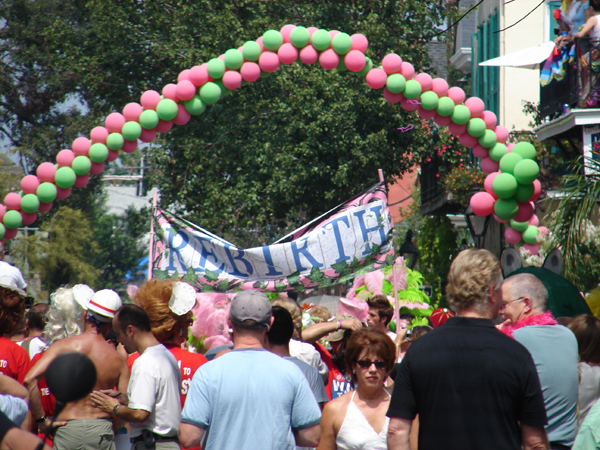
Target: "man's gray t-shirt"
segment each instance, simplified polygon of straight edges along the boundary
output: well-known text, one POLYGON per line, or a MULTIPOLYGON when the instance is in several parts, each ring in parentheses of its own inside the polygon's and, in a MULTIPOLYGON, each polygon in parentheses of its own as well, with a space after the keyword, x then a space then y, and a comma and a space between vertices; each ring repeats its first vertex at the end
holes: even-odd
POLYGON ((296 364, 304 374, 315 397, 318 403, 325 403, 329 401, 322 378, 316 368, 293 356, 284 357, 284 359, 296 364))

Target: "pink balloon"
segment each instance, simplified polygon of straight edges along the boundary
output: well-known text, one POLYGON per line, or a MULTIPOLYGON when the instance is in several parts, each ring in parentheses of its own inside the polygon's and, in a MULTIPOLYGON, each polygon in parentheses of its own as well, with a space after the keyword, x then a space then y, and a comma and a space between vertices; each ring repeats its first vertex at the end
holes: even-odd
POLYGON ((493 130, 495 133, 497 138, 497 142, 504 143, 508 140, 509 134, 509 132, 507 128, 503 126, 498 125, 493 128, 493 130))
POLYGON ((531 255, 538 255, 539 253, 539 245, 535 244, 523 244, 522 248, 523 247, 526 251, 527 249, 531 255))
POLYGON ((122 114, 114 112, 108 115, 105 120, 105 126, 110 133, 120 133, 122 129, 126 122, 125 118, 122 114))
MULTIPOLYGON (((147 143, 151 142, 155 139, 157 135, 157 131, 155 127, 155 129, 146 129, 142 128, 142 132, 139 138, 140 141, 147 143)), ((177 106, 181 106, 183 105, 179 105, 177 106)), ((117 151, 117 155, 118 157, 118 153, 117 151)))
POLYGON ((3 239, 5 241, 7 241, 13 239, 18 233, 18 229, 6 229, 3 239))
POLYGON ((108 130, 104 127, 99 126, 92 129, 90 134, 90 138, 92 142, 106 144, 106 140, 109 134, 108 130))
POLYGON ((411 64, 407 62, 402 62, 401 70, 400 72, 405 78, 407 80, 414 78, 415 74, 415 70, 412 64, 411 64))
POLYGON ((494 207, 495 201, 494 197, 486 192, 478 192, 471 197, 470 201, 470 205, 473 213, 479 216, 486 216, 492 214, 494 211, 494 207))
POLYGON ((548 232, 550 232, 548 228, 544 226, 540 226, 538 227, 540 235, 545 235, 550 233, 548 232))
POLYGON ((243 79, 241 74, 238 71, 232 70, 227 72, 223 75, 222 80, 224 87, 231 89, 236 89, 240 87, 243 79))
POLYGON ((296 26, 292 24, 285 24, 280 30, 280 32, 283 37, 284 44, 285 43, 290 43, 290 35, 292 31, 296 28, 296 26))
POLYGON ((498 198, 493 191, 493 189, 492 185, 493 181, 500 173, 501 172, 495 172, 488 174, 484 181, 484 187, 485 191, 491 195, 496 199, 498 198))
POLYGON ((309 36, 312 36, 313 33, 319 29, 315 27, 308 27, 307 30, 309 32, 309 36))
MULTIPOLYGON (((173 123, 172 121, 165 121, 161 119, 160 119, 156 129, 158 132, 165 133, 171 130, 173 123)), ((136 146, 137 148, 137 144, 136 142, 136 146)), ((136 149, 134 147, 134 149, 132 151, 136 149)))
POLYGON ((186 101, 191 99, 195 96, 196 92, 196 86, 189 80, 181 80, 176 86, 176 95, 182 100, 186 101))
POLYGON ((323 69, 328 70, 332 70, 338 67, 339 61, 339 56, 334 50, 330 48, 322 52, 319 57, 319 62, 323 69))
POLYGON ((469 97, 465 102, 465 106, 469 109, 471 113, 471 117, 481 117, 485 109, 485 104, 480 98, 476 97, 469 97))
POLYGON ((482 159, 488 156, 489 154, 489 150, 478 143, 472 148, 472 152, 475 157, 482 159))
POLYGON ((286 42, 281 46, 277 52, 280 62, 284 64, 291 64, 295 62, 298 58, 298 51, 296 47, 290 43, 286 42))
POLYGON ((474 147, 479 142, 478 139, 472 136, 467 132, 465 132, 459 136, 459 140, 461 144, 465 147, 474 147))
POLYGON ((405 97, 401 93, 395 94, 390 92, 387 88, 384 88, 384 92, 383 95, 386 101, 393 104, 401 102, 405 97))
POLYGON ((530 225, 539 226, 539 218, 534 213, 528 221, 530 225))
POLYGON ((105 168, 105 162, 99 163, 92 162, 90 173, 91 174, 97 175, 102 173, 105 168))
POLYGON ((167 84, 167 85, 163 87, 162 94, 165 99, 170 99, 176 102, 180 101, 177 95, 177 85, 173 84, 167 84))
POLYGON ((26 225, 27 226, 33 224, 37 218, 37 213, 26 213, 22 211, 21 210, 22 221, 22 225, 26 225))
POLYGON ((441 78, 434 78, 432 84, 432 91, 434 92, 440 97, 446 96, 449 88, 447 81, 441 78))
POLYGON ((526 222, 530 220, 533 215, 534 211, 533 207, 532 207, 530 202, 525 202, 521 203, 517 203, 519 208, 514 220, 518 222, 526 222))
POLYGON ((76 180, 74 184, 74 187, 78 188, 82 188, 88 185, 88 184, 90 180, 90 175, 88 174, 84 174, 86 175, 78 175, 76 176, 76 180))
POLYGON ((38 178, 34 175, 26 175, 21 181, 21 189, 24 194, 35 194, 40 184, 41 184, 38 178))
POLYGON ((464 91, 459 87, 453 87, 448 90, 448 91, 446 95, 454 101, 455 105, 457 105, 461 104, 465 101, 466 97, 466 95, 464 91))
MULTIPOLYGON (((140 101, 143 108, 149 110, 156 110, 156 106, 157 106, 161 99, 160 94, 156 91, 152 90, 148 90, 141 95, 140 101)), ((122 130, 122 125, 121 128, 122 130)))
POLYGON ((300 50, 299 54, 300 60, 305 64, 309 64, 307 65, 313 64, 318 60, 319 54, 315 48, 311 45, 307 45, 307 46, 300 50))
POLYGON ((71 195, 71 188, 65 189, 57 187, 57 197, 55 197, 59 200, 63 200, 67 198, 71 195))
POLYGON ((452 124, 451 117, 449 116, 440 116, 437 112, 434 116, 434 121, 437 125, 442 126, 448 126, 451 122, 452 124))
POLYGON ((415 103, 408 99, 405 98, 401 100, 401 106, 404 110, 412 112, 413 111, 417 110, 417 109, 419 105, 415 103))
POLYGON ((71 167, 71 165, 76 156, 71 150, 65 149, 66 150, 61 150, 57 155, 56 160, 59 167, 71 167))
POLYGON ((383 88, 386 84, 387 78, 387 73, 382 69, 376 68, 369 71, 366 76, 366 81, 369 86, 373 89, 379 89, 383 88))
POLYGON ((263 40, 262 36, 257 39, 256 38, 256 43, 261 47, 261 51, 264 52, 265 50, 264 43, 263 45, 263 40))
POLYGON ((436 112, 435 110, 425 110, 420 104, 417 109, 417 112, 419 116, 420 117, 427 120, 432 118, 435 116, 436 112))
POLYGON ((449 131, 456 136, 459 136, 466 132, 466 131, 467 124, 459 125, 453 122, 451 122, 448 126, 449 131))
POLYGON ((488 156, 488 157, 482 159, 480 164, 482 171, 489 174, 490 173, 498 171, 499 167, 499 162, 497 162, 493 160, 488 156))
POLYGON ((492 130, 496 127, 497 123, 497 118, 495 114, 491 111, 485 110, 483 113, 482 119, 483 119, 486 125, 486 128, 492 130))
POLYGON ((253 62, 244 62, 240 70, 240 73, 243 79, 249 82, 255 81, 260 78, 261 71, 259 65, 253 62))
POLYGON ((92 144, 90 140, 84 137, 78 137, 72 144, 72 150, 76 156, 88 156, 89 150, 92 144))
POLYGON ((507 151, 509 154, 512 150, 515 144, 514 143, 505 144, 507 145, 507 151))
POLYGON ((4 216, 7 211, 4 205, 2 204, 0 204, 0 221, 2 220, 4 216))
POLYGON ((351 37, 352 45, 351 49, 353 50, 357 50, 363 53, 367 50, 368 46, 368 40, 364 35, 360 34, 356 33, 358 34, 353 34, 351 37))
POLYGON ((187 80, 189 81, 189 77, 190 71, 189 69, 184 69, 178 76, 178 83, 182 81, 187 80))
POLYGON ((178 104, 178 112, 176 116, 173 120, 173 123, 180 126, 184 125, 188 123, 191 117, 191 115, 187 110, 184 105, 180 104, 178 104))
POLYGON ((208 75, 207 67, 207 63, 203 63, 203 64, 199 66, 194 66, 191 70, 190 68, 189 80, 197 87, 203 86, 206 82, 214 80, 208 75))
POLYGON ((363 53, 358 50, 352 50, 347 54, 346 54, 344 58, 344 62, 346 66, 350 71, 355 72, 359 72, 365 67, 366 63, 366 58, 363 53))
POLYGON ((125 140, 124 143, 123 147, 121 149, 123 152, 128 153, 133 153, 137 148, 138 144, 137 140, 133 141, 131 141, 125 140))
POLYGON ((414 78, 415 81, 419 82, 422 88, 423 92, 431 90, 433 82, 432 78, 429 74, 425 73, 418 73, 414 78))
POLYGON ((509 220, 505 220, 501 219, 494 214, 493 215, 494 219, 499 223, 507 223, 511 221, 509 220))
POLYGON ((57 170, 53 163, 48 162, 44 162, 38 166, 36 172, 38 179, 42 182, 54 182, 55 174, 57 170))
POLYGON ((273 72, 277 70, 280 64, 279 58, 277 54, 273 52, 269 51, 264 51, 260 56, 259 61, 259 65, 262 70, 266 72, 273 72))
POLYGON ((536 180, 533 181, 534 189, 534 193, 531 199, 531 201, 535 201, 538 200, 542 193, 542 189, 540 181, 536 179, 536 180))
POLYGON ((219 59, 222 61, 224 61, 224 54, 222 54, 218 56, 218 60, 219 59))
MULTIPOLYGON (((139 117, 143 111, 143 107, 137 103, 133 102, 126 105, 123 110, 123 115, 126 121, 135 121, 135 122, 139 121, 139 117)), ((187 82, 192 84, 189 81, 187 82)))
POLYGON ((392 53, 385 56, 382 61, 382 67, 386 74, 400 73, 402 69, 402 60, 400 56, 396 54, 392 53))
POLYGON ((6 206, 7 210, 18 210, 20 209, 22 197, 17 193, 10 193, 5 196, 4 201, 4 205, 6 206))
POLYGON ((43 203, 45 202, 40 202, 40 205, 38 209, 38 213, 48 212, 52 207, 53 206, 53 202, 43 203))
MULTIPOLYGON (((111 150, 109 148, 107 160, 105 161, 111 162, 116 160, 119 156, 119 151, 111 150)), ((142 134, 144 130, 143 128, 142 132, 142 134)))
POLYGON ((512 244, 516 244, 520 242, 522 239, 522 232, 520 232, 516 230, 511 227, 508 227, 505 231, 505 237, 507 241, 508 242, 512 244))

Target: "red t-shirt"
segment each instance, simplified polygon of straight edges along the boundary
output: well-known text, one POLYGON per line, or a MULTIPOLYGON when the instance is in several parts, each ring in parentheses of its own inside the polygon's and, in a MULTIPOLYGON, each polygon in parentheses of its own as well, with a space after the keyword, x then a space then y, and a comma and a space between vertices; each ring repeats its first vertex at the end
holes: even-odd
MULTIPOLYGON (((38 386, 40 393, 41 398, 41 402, 44 412, 44 414, 48 417, 52 416, 55 408, 56 399, 50 392, 46 382, 46 378, 42 378, 42 379, 38 381, 38 386)), ((32 367, 42 357, 44 352, 42 352, 35 355, 31 362, 32 367)))
POLYGON ((330 353, 322 344, 314 343, 315 348, 320 354, 323 361, 327 366, 329 370, 329 376, 327 385, 325 387, 330 400, 332 400, 354 389, 354 385, 352 381, 347 380, 333 361, 330 353))
POLYGON ((30 359, 27 351, 17 344, 6 337, 0 337, 0 373, 19 381, 22 385, 25 377, 31 366, 30 359))

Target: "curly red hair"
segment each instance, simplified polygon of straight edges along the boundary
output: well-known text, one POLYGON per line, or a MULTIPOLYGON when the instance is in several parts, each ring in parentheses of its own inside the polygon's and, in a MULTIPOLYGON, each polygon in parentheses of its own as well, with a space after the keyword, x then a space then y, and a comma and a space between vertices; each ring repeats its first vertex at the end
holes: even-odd
POLYGON ((25 312, 25 304, 23 300, 24 298, 19 293, 8 288, 0 287, 0 335, 10 335, 15 331, 23 319, 25 312))

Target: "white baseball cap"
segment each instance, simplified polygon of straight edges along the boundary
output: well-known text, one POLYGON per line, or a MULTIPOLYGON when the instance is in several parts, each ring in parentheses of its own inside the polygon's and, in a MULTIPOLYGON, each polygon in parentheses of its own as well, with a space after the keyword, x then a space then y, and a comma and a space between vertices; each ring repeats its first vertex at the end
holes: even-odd
POLYGON ((111 322, 114 317, 117 310, 123 305, 119 295, 115 291, 108 289, 103 289, 94 294, 88 304, 88 312, 93 312, 95 317, 104 322, 111 322))

